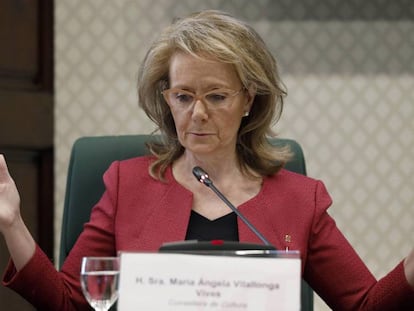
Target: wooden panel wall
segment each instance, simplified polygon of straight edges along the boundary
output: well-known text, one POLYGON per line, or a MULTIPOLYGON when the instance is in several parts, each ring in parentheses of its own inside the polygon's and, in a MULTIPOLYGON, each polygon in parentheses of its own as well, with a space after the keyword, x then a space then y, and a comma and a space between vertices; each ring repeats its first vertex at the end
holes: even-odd
MULTIPOLYGON (((36 240, 49 257, 53 259, 53 74, 53 0, 1 0, 0 6, 0 152, 5 155, 10 171, 19 189, 22 203, 21 210, 24 219, 36 240)), ((35 310, 25 300, 10 290, 0 286, 0 310, 7 305, 7 310, 14 311, 35 310)), ((4 270, 9 257, 4 241, 0 237, 0 271, 4 270)))

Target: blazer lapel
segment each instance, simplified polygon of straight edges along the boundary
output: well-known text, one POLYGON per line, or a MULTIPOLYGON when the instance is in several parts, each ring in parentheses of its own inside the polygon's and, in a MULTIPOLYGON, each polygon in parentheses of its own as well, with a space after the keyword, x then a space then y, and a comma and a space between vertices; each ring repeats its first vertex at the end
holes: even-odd
POLYGON ((163 193, 153 193, 160 198, 159 199, 157 206, 152 207, 155 209, 147 221, 146 221, 140 234, 140 249, 146 249, 157 250, 164 242, 181 241, 185 239, 188 224, 190 216, 193 198, 192 193, 177 183, 176 183, 171 174, 167 175, 168 182, 163 189, 163 193))

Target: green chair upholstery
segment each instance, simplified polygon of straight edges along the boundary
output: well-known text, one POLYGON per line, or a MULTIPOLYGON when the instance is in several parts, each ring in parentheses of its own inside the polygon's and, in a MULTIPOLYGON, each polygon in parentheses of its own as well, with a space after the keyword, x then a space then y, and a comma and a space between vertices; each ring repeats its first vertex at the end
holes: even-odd
MULTIPOLYGON (((88 221, 92 207, 98 202, 104 191, 104 187, 102 176, 112 162, 116 160, 120 160, 145 155, 149 153, 145 144, 148 140, 157 138, 156 136, 146 135, 121 135, 119 136, 107 136, 83 137, 76 140, 72 148, 68 171, 62 223, 59 265, 61 267, 83 228, 84 223, 88 221)), ((302 174, 306 175, 306 168, 302 149, 296 141, 288 139, 278 139, 271 139, 272 144, 279 145, 288 144, 294 154, 294 158, 286 165, 286 169, 302 174)), ((313 291, 303 280, 301 297, 302 301, 302 311, 313 311, 313 291)))

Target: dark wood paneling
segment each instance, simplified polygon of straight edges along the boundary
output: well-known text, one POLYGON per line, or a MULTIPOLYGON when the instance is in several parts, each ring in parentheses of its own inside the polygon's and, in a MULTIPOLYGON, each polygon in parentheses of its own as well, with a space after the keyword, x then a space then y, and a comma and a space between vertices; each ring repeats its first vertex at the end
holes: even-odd
POLYGON ((32 92, 2 91, 0 88, 0 146, 7 147, 42 149, 49 148, 53 143, 53 98, 52 94, 44 92, 32 92))
POLYGON ((39 52, 39 26, 38 13, 39 8, 38 1, 8 0, 0 1, 0 44, 2 47, 0 54, 0 86, 2 89, 11 88, 15 89, 34 88, 36 77, 39 72, 38 54, 39 52))
POLYGON ((39 173, 37 183, 38 181, 38 211, 37 215, 38 235, 38 243, 49 257, 53 259, 54 251, 54 209, 53 211, 54 203, 54 175, 53 160, 54 156, 53 147, 40 152, 37 165, 39 173))
POLYGON ((8 89, 15 90, 36 90, 51 91, 53 86, 53 72, 49 70, 53 65, 53 23, 50 21, 54 19, 50 15, 53 10, 53 1, 49 0, 43 0, 39 1, 31 0, 1 0, 0 6, 0 89, 4 90, 8 89))
MULTIPOLYGON (((11 174, 16 182, 21 198, 21 213, 31 233, 40 246, 50 258, 53 258, 53 209, 53 99, 53 0, 0 0, 0 153, 4 153, 11 174)), ((7 310, 12 311, 35 310, 24 299, 8 289, 0 286, 0 309, 6 306, 2 303, 7 301, 7 310)), ((0 237, 0 271, 5 268, 9 256, 4 241, 0 237)))

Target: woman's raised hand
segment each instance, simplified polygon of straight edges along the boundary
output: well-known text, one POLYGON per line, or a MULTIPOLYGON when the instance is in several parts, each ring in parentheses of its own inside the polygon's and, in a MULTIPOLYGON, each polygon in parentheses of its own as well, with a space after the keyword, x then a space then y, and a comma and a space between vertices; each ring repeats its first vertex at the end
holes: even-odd
POLYGON ((20 211, 20 197, 14 181, 9 174, 6 162, 3 155, 0 153, 0 231, 3 235, 12 260, 17 270, 20 270, 30 259, 34 255, 36 244, 28 229, 22 219, 20 211))
POLYGON ((3 234, 14 225, 16 224, 20 217, 20 197, 14 181, 11 177, 8 171, 7 165, 3 155, 0 153, 0 230, 3 234))
POLYGON ((406 277, 409 283, 413 288, 414 290, 414 249, 412 249, 411 252, 406 258, 404 262, 404 269, 406 277))

